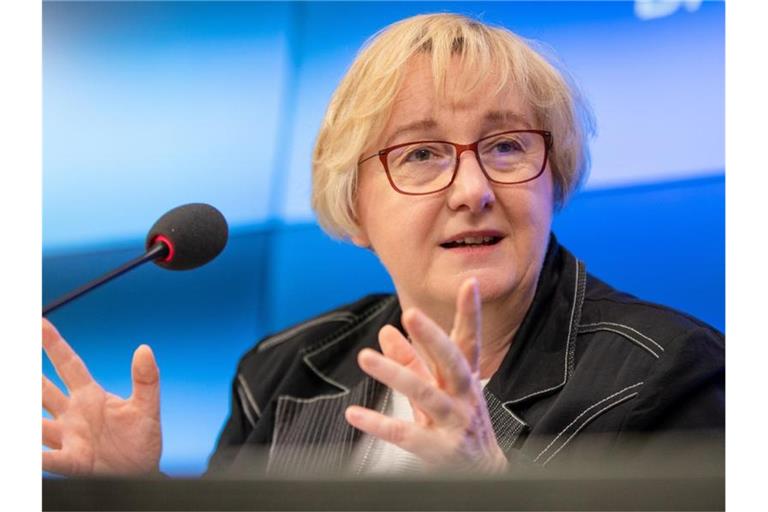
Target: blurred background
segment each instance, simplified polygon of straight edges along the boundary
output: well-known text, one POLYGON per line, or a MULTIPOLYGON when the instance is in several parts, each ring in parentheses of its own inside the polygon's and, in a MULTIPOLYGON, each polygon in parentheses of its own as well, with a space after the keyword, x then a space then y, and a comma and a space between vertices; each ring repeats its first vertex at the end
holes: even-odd
MULTIPOLYGON (((172 475, 197 475, 203 470, 228 412, 230 386, 239 356, 265 335, 369 293, 393 291, 392 284, 376 258, 368 252, 328 238, 317 228, 309 203, 311 149, 328 100, 364 40, 391 22, 420 13, 448 11, 472 15, 532 39, 573 74, 592 104, 598 123, 591 175, 584 188, 556 218, 554 230, 561 242, 585 262, 589 272, 641 298, 669 305, 725 330, 724 269, 724 3, 711 1, 513 2, 43 2, 43 297, 44 303, 141 253, 146 231, 164 211, 186 202, 208 202, 221 210, 230 222, 231 241, 216 261, 191 272, 168 272, 151 265, 138 270, 49 315, 105 388, 124 396, 130 394, 130 358, 139 343, 150 343, 161 367, 164 451, 160 469, 172 475)), ((44 373, 56 376, 44 359, 44 373)))

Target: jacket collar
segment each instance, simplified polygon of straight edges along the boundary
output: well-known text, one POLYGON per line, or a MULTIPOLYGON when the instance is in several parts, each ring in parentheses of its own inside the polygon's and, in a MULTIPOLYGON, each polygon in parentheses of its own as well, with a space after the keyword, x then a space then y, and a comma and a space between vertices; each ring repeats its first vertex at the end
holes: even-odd
POLYGON ((368 377, 359 367, 356 356, 364 347, 379 350, 378 332, 384 325, 393 324, 400 329, 401 308, 394 295, 381 297, 359 314, 356 320, 338 331, 329 339, 321 340, 315 345, 304 351, 303 361, 314 373, 330 386, 328 392, 332 394, 346 392, 368 377))
POLYGON ((576 332, 580 320, 586 280, 584 265, 558 243, 552 233, 533 301, 520 327, 514 337, 510 348, 497 371, 488 383, 487 389, 499 398, 505 407, 519 404, 545 396, 563 387, 573 371, 576 332))

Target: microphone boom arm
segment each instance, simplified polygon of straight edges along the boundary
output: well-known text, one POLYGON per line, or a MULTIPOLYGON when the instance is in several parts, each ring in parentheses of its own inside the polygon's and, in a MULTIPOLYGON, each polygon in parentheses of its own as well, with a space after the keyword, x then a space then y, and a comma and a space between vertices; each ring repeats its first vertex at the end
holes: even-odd
POLYGON ((43 308, 43 315, 44 317, 56 309, 84 294, 145 263, 160 258, 167 257, 169 250, 168 246, 162 242, 156 242, 145 254, 126 263, 114 270, 78 288, 50 303, 43 308))

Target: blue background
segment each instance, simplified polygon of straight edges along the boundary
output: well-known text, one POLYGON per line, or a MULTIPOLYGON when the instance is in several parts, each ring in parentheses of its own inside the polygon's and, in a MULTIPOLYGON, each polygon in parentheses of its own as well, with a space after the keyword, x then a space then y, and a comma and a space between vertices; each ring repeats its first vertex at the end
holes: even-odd
MULTIPOLYGON (((151 343, 161 368, 164 447, 161 469, 177 476, 202 472, 227 413, 230 383, 238 357, 262 336, 367 293, 393 290, 388 276, 373 254, 328 238, 318 229, 309 206, 310 156, 314 138, 331 93, 365 39, 394 20, 423 12, 450 11, 474 15, 540 42, 544 51, 571 71, 591 101, 600 131, 593 144, 593 169, 585 188, 555 220, 555 234, 599 277, 642 298, 678 307, 724 330, 724 3, 707 1, 696 8, 667 1, 668 16, 641 20, 633 2, 278 3, 246 2, 44 2, 43 107, 44 164, 43 293, 44 303, 142 252, 144 232, 166 209, 190 201, 215 204, 231 222, 231 240, 219 259, 196 271, 175 273, 147 265, 50 315, 106 389, 127 396, 130 392, 130 356, 137 344, 151 343)), ((46 360, 44 373, 55 375, 46 360)))

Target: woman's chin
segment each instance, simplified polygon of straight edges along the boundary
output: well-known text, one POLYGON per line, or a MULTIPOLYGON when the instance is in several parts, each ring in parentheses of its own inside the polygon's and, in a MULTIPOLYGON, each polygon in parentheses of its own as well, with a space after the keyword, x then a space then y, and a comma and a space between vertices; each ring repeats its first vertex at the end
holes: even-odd
POLYGON ((509 300, 514 297, 519 283, 509 275, 503 276, 487 276, 479 275, 478 280, 481 302, 496 302, 502 300, 509 300))
POLYGON ((455 304, 459 288, 467 279, 474 278, 478 280, 479 291, 481 302, 493 302, 512 299, 519 284, 513 270, 509 269, 504 273, 490 269, 480 269, 475 271, 452 275, 451 278, 441 280, 434 298, 445 303, 455 304))

